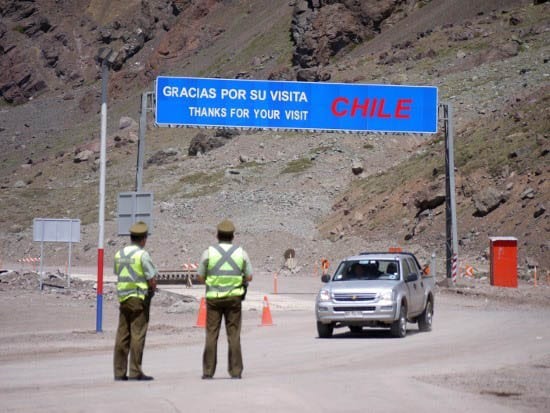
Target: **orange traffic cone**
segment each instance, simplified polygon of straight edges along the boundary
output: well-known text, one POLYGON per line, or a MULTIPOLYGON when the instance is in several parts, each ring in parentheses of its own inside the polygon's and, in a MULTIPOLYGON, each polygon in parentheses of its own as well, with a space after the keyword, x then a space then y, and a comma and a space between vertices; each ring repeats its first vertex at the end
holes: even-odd
POLYGON ((263 306, 262 317, 262 322, 261 326, 272 326, 273 324, 270 310, 268 301, 267 296, 264 296, 263 306))
POLYGON ((206 327, 206 313, 207 311, 206 306, 206 302, 204 297, 202 297, 200 303, 199 311, 195 327, 199 327, 204 328, 206 327))

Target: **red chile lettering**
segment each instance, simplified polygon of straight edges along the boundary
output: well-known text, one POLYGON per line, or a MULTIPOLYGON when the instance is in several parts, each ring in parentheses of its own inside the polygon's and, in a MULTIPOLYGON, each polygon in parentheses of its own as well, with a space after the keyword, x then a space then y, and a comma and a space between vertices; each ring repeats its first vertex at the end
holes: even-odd
POLYGON ((342 102, 345 105, 349 104, 349 100, 343 97, 339 97, 335 99, 334 99, 332 104, 331 106, 331 110, 334 115, 340 117, 345 116, 348 112, 348 111, 344 109, 343 111, 337 111, 337 107, 338 103, 342 102))
POLYGON ((370 117, 372 118, 374 116, 377 103, 377 98, 374 98, 371 106, 370 117))
POLYGON ((385 104, 385 99, 381 99, 381 101, 379 107, 377 116, 380 118, 391 118, 391 115, 386 113, 383 113, 385 104))
POLYGON ((352 105, 351 112, 351 116, 354 117, 356 113, 357 109, 360 109, 362 113, 362 117, 366 117, 367 112, 370 100, 369 97, 365 99, 363 105, 359 104, 359 99, 355 98, 352 105))
POLYGON ((410 113, 413 100, 409 98, 405 99, 403 98, 397 100, 395 108, 390 108, 386 110, 386 99, 371 98, 366 98, 362 101, 358 98, 354 98, 351 104, 348 98, 340 96, 334 99, 331 106, 332 115, 339 117, 348 116, 352 117, 359 116, 365 118, 367 117, 374 118, 388 119, 393 117, 396 119, 410 119, 411 115, 410 113))
POLYGON ((411 108, 410 104, 412 103, 412 99, 399 99, 397 103, 395 117, 399 119, 409 119, 410 117, 410 113, 401 113, 406 111, 408 111, 407 112, 411 110, 411 108))

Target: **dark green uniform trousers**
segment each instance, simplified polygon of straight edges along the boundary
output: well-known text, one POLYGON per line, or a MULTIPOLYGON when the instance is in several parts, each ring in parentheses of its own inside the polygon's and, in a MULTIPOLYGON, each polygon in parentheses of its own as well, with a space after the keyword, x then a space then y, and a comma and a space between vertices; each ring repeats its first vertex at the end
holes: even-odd
POLYGON ((240 377, 242 373, 243 367, 240 338, 242 315, 242 297, 233 297, 214 299, 207 299, 206 332, 205 346, 203 356, 203 376, 212 377, 215 373, 217 361, 217 345, 221 324, 222 316, 225 320, 226 333, 228 342, 228 371, 231 377, 240 377))
POLYGON ((128 361, 128 353, 130 356, 129 377, 135 377, 144 374, 141 367, 149 318, 150 300, 147 296, 145 300, 135 297, 131 297, 120 303, 120 310, 118 327, 116 337, 114 353, 114 377, 121 377, 127 375, 128 361))

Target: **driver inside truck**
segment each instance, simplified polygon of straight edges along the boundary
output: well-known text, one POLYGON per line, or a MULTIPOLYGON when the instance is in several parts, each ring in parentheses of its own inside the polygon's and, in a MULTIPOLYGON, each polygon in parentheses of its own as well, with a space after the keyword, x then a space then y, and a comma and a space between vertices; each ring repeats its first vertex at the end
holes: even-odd
POLYGON ((365 267, 361 264, 357 262, 350 267, 349 272, 348 278, 351 279, 365 279, 367 275, 367 273, 365 267))

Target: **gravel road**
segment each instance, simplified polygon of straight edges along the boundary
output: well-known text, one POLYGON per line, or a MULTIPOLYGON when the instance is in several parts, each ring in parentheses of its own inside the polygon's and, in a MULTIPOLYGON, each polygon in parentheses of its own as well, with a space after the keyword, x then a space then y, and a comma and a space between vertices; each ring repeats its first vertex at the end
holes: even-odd
MULTIPOLYGON (((176 288, 163 287, 153 308, 144 361, 144 370, 157 378, 151 383, 113 383, 112 378, 112 349, 117 316, 117 303, 106 294, 102 333, 95 333, 95 302, 92 295, 86 298, 81 291, 70 292, 52 289, 40 292, 35 288, 14 287, 16 283, 0 277, 0 310, 3 315, 0 342, 2 412, 27 412, 39 410, 46 412, 106 412, 133 409, 140 411, 216 411, 222 408, 236 408, 245 412, 270 411, 402 411, 404 405, 411 411, 486 412, 541 412, 550 410, 550 350, 548 333, 550 310, 547 306, 523 306, 481 295, 456 294, 453 290, 444 290, 437 298, 433 332, 421 334, 412 323, 405 339, 392 339, 385 330, 367 330, 360 334, 351 334, 347 329, 337 330, 333 339, 317 339, 313 310, 314 296, 319 284, 317 277, 307 276, 281 277, 278 295, 273 294, 272 275, 259 273, 245 305, 242 340, 245 365, 243 381, 227 380, 225 334, 220 337, 218 370, 214 381, 200 381, 204 329, 194 327, 202 286, 169 293, 176 288), (261 300, 268 295, 274 326, 261 326, 261 300), (177 305, 177 297, 188 302, 177 305), (136 386, 141 394, 136 398, 136 386)), ((89 288, 90 284, 74 279, 73 290, 89 288)), ((11 275, 11 281, 22 277, 11 275)))

